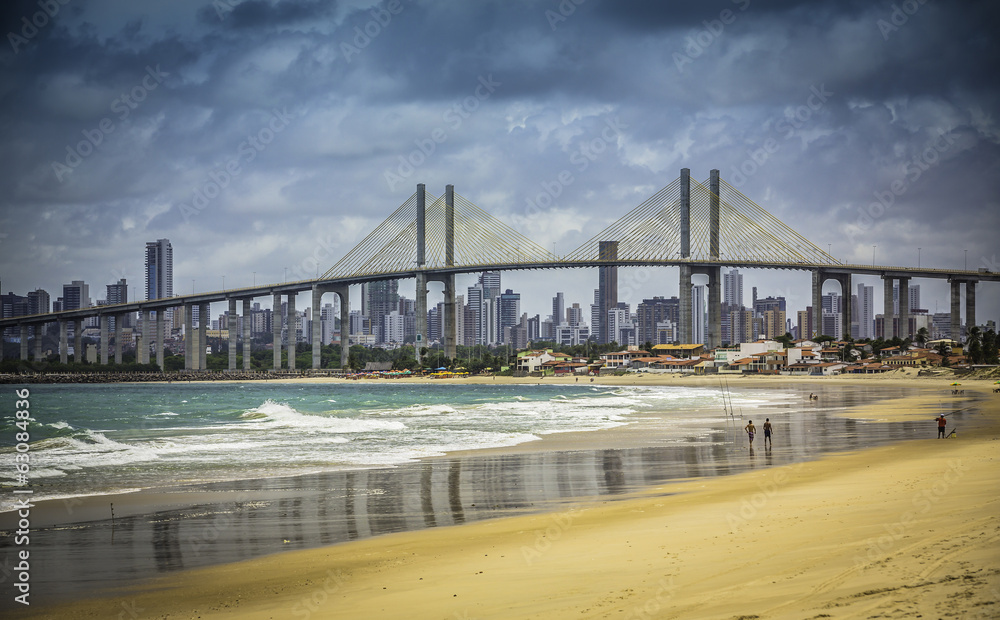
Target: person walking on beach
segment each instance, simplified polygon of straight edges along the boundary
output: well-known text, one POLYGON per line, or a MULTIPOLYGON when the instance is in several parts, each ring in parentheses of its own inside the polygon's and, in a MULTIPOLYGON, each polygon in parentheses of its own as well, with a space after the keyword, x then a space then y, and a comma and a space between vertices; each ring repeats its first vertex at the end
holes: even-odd
POLYGON ((943 413, 937 418, 938 432, 937 438, 944 438, 946 429, 947 421, 943 413))
POLYGON ((772 426, 767 417, 763 426, 765 447, 769 447, 771 444, 772 426))
POLYGON ((746 426, 745 429, 748 434, 750 444, 751 448, 756 430, 751 419, 746 426))

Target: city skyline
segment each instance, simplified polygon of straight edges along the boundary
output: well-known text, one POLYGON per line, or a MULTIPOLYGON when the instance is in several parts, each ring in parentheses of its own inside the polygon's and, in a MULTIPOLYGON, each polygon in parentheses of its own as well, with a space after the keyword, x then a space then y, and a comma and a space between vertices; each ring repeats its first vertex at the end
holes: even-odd
MULTIPOLYGON (((887 29, 892 3, 734 3, 722 30, 705 30, 720 20, 720 7, 587 2, 565 17, 544 4, 519 7, 412 2, 382 26, 373 21, 383 4, 360 2, 326 6, 296 2, 210 6, 200 2, 136 5, 84 0, 56 16, 37 35, 3 49, 5 82, 24 86, 3 104, 5 142, 0 252, 1 292, 58 291, 69 281, 85 281, 97 292, 125 277, 138 295, 144 265, 133 248, 152 239, 170 238, 177 254, 175 292, 206 291, 316 276, 350 250, 422 182, 437 195, 446 184, 558 255, 570 251, 688 168, 699 181, 716 167, 724 178, 836 258, 851 263, 999 270, 995 248, 1000 140, 993 116, 998 86, 978 78, 999 56, 986 28, 999 10, 983 3, 924 4, 902 24, 887 29), (414 44, 414 32, 434 31, 444 23, 463 34, 455 48, 434 49, 414 44), (380 35, 360 47, 352 40, 372 22, 380 35), (411 70, 396 70, 402 56, 411 70), (839 48, 838 58, 818 51, 839 48)), ((809 273, 746 271, 746 285, 789 299, 790 313, 809 305, 809 273)), ((633 306, 644 297, 677 295, 676 270, 618 269, 633 306)), ((503 274, 529 315, 548 314, 551 272, 503 274)), ((599 287, 597 270, 562 270, 558 277, 568 299, 589 308, 591 291, 599 287)), ((947 283, 921 280, 923 306, 948 311, 947 283)), ((20 32, 22 18, 38 11, 36 2, 11 2, 4 9, 6 31, 20 32)), ((1000 290, 987 284, 977 292, 981 321, 1000 315, 1000 290)), ((855 278, 873 289, 878 310, 883 289, 876 278, 855 278)), ((459 277, 458 291, 474 284, 473 275, 459 277)), ((411 297, 412 281, 403 281, 400 293, 411 297)))

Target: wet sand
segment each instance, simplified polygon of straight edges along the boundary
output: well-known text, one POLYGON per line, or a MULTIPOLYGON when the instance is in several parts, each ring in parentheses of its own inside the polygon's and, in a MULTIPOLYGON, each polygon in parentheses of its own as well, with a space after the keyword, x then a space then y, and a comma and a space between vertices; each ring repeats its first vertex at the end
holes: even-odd
MULTIPOLYGON (((883 552, 876 540, 918 495, 900 496, 901 489, 930 488, 957 461, 970 464, 946 491, 965 527, 969 514, 975 514, 986 573, 965 572, 960 581, 978 602, 988 601, 977 580, 997 586, 997 528, 995 491, 982 492, 999 477, 988 441, 997 437, 995 399, 983 389, 967 391, 967 398, 955 399, 937 384, 919 397, 883 384, 884 408, 860 403, 873 394, 819 385, 862 397, 825 410, 796 437, 769 451, 712 445, 656 446, 653 432, 563 434, 493 453, 452 455, 403 468, 326 474, 201 488, 149 493, 117 497, 114 529, 100 513, 108 498, 79 499, 71 525, 52 529, 52 546, 67 564, 100 555, 83 590, 114 582, 113 573, 157 574, 293 549, 306 550, 174 574, 150 586, 131 587, 108 598, 50 612, 34 609, 42 617, 114 617, 132 603, 149 615, 180 614, 184 617, 627 617, 630 611, 656 609, 685 617, 731 617, 690 597, 710 593, 694 575, 749 603, 747 609, 732 607, 736 616, 773 599, 800 600, 825 562, 842 563, 846 549, 864 549, 864 535, 873 535, 878 554, 836 583, 853 583, 853 574, 881 577, 885 566, 900 563, 893 551, 911 550, 927 536, 907 521, 904 533, 883 552), (956 441, 920 440, 800 463, 825 451, 860 448, 914 436, 933 437, 932 418, 944 407, 971 430, 956 441), (894 419, 894 425, 857 423, 857 418, 894 419), (850 444, 823 443, 823 439, 850 438, 850 444), (974 481, 980 494, 965 493, 966 483, 974 481), (81 511, 98 520, 82 524, 81 511), (737 474, 712 480, 696 477, 737 474)), ((73 578, 57 571, 32 578, 37 593, 73 578)), ((935 502, 918 519, 936 518, 944 502, 935 502)), ((49 506, 55 520, 67 506, 49 506)), ((790 617, 804 617, 793 604, 790 617)), ((819 402, 836 400, 830 391, 819 402)))

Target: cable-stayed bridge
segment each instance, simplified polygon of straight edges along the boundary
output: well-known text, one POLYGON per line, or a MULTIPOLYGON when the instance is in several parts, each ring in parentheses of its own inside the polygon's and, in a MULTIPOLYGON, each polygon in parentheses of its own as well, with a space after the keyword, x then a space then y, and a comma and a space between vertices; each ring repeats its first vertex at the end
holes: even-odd
MULTIPOLYGON (((20 327, 20 359, 28 360, 30 327, 56 322, 60 325, 60 359, 67 361, 69 322, 75 323, 75 351, 82 351, 82 321, 89 317, 101 317, 101 363, 107 363, 110 350, 109 318, 139 313, 138 362, 149 363, 150 344, 154 344, 157 363, 163 366, 164 309, 179 308, 184 312, 185 334, 193 334, 193 307, 198 306, 201 317, 208 317, 211 302, 229 302, 229 368, 236 370, 238 302, 242 302, 243 317, 249 317, 252 299, 271 295, 276 309, 286 300, 289 316, 294 316, 296 295, 312 291, 312 317, 320 316, 323 294, 334 293, 340 298, 342 331, 349 325, 350 285, 388 279, 416 278, 417 351, 427 335, 427 282, 444 282, 444 354, 453 359, 457 349, 455 275, 470 272, 539 269, 641 266, 679 267, 680 277, 680 341, 692 342, 691 292, 693 274, 708 276, 708 321, 705 344, 712 348, 721 344, 721 267, 807 270, 812 273, 812 326, 821 326, 821 292, 824 281, 838 280, 845 296, 850 295, 852 274, 877 275, 885 281, 884 325, 900 337, 910 336, 908 296, 900 296, 898 316, 895 311, 892 290, 897 281, 902 291, 913 277, 950 280, 952 334, 959 333, 962 286, 966 294, 966 324, 975 325, 975 286, 980 281, 1000 281, 1000 275, 994 272, 843 264, 720 178, 716 169, 703 184, 692 180, 688 169, 682 169, 679 177, 567 255, 555 255, 455 192, 450 184, 440 198, 427 193, 423 185, 354 248, 319 278, 0 320, 0 328, 20 327)), ((205 347, 186 347, 188 368, 205 368, 205 347)), ((320 368, 320 320, 312 321, 313 368, 320 368)), ((115 320, 114 361, 121 362, 123 321, 115 320)), ((851 305, 846 303, 842 316, 845 333, 850 333, 851 305)), ((289 368, 295 368, 294 337, 287 343, 289 368)), ((249 369, 249 338, 243 340, 243 369, 249 369)), ((282 321, 273 321, 274 343, 281 343, 282 321)), ((197 329, 199 343, 205 343, 206 320, 201 320, 197 329)), ((274 346, 274 368, 281 368, 281 346, 274 346)), ((41 358, 41 338, 34 338, 34 358, 41 358)), ((347 365, 348 347, 342 347, 342 367, 347 365)))

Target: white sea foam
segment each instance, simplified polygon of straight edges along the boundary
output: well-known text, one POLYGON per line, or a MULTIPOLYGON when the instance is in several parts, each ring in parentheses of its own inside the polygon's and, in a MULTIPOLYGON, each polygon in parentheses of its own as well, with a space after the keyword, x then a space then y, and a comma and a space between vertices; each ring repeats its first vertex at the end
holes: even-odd
POLYGON ((292 428, 300 430, 313 430, 340 433, 359 433, 381 431, 403 430, 407 427, 403 422, 364 419, 344 418, 315 414, 303 414, 287 404, 268 399, 263 404, 244 413, 241 417, 248 420, 248 426, 256 425, 271 428, 292 428))

